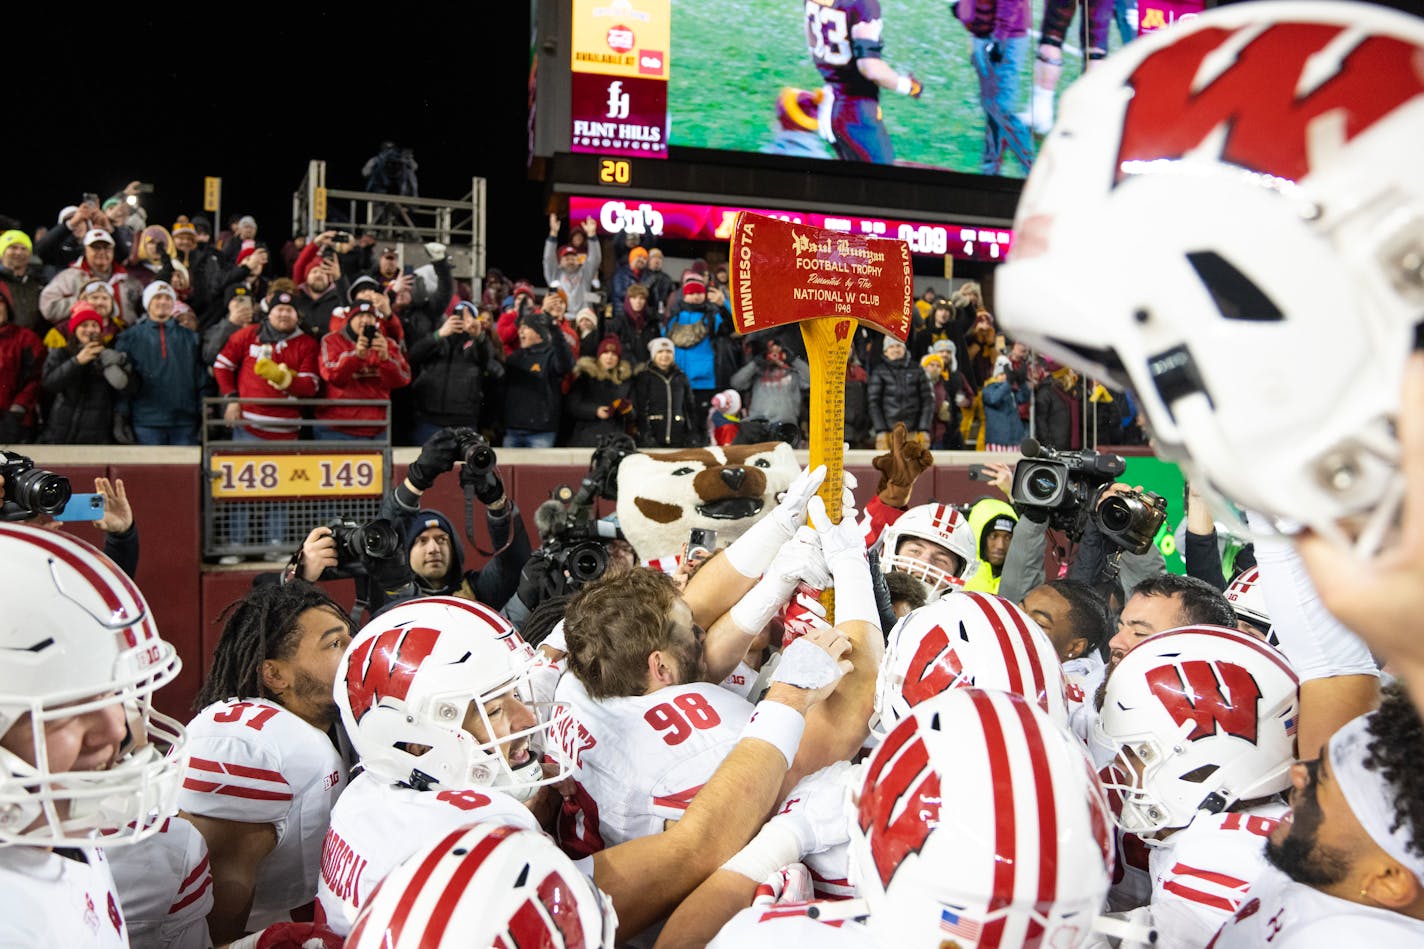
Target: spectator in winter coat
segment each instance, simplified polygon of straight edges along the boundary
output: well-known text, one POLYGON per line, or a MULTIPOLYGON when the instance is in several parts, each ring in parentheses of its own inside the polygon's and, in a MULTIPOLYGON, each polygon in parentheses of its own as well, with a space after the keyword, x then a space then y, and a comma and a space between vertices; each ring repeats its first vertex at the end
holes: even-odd
POLYGON ((1048 378, 1039 383, 1035 391, 1035 433, 1040 444, 1060 451, 1081 449, 1082 413, 1078 374, 1070 367, 1061 366, 1054 369, 1048 378))
POLYGON ((202 337, 203 341, 201 354, 204 365, 211 371, 223 347, 232 334, 252 323, 255 315, 255 306, 246 286, 239 284, 228 288, 226 304, 227 309, 225 318, 209 327, 202 337))
POLYGON ((744 410, 743 417, 761 417, 777 423, 788 423, 799 426, 803 420, 803 394, 810 390, 810 368, 806 361, 792 354, 774 337, 760 338, 755 344, 757 353, 753 359, 734 373, 731 379, 731 387, 747 395, 743 400, 744 410))
MULTIPOLYGON (((368 275, 363 275, 350 284, 350 298, 353 306, 362 302, 370 303, 378 315, 378 325, 382 333, 404 348, 405 344, 404 326, 396 316, 390 291, 383 289, 376 279, 368 275)), ((348 308, 339 307, 334 310, 329 322, 327 332, 337 332, 344 327, 348 308)), ((408 275, 401 275, 391 284, 395 294, 409 293, 413 279, 408 275)))
POLYGON ((549 214, 550 232, 543 252, 543 267, 545 282, 550 289, 562 289, 566 295, 568 308, 574 313, 593 302, 590 296, 601 265, 601 247, 597 238, 597 224, 591 217, 582 222, 582 229, 587 238, 587 256, 581 262, 579 250, 571 245, 557 246, 561 219, 555 214, 549 214))
POLYGON ((648 310, 655 322, 660 324, 665 321, 668 302, 677 285, 673 278, 664 271, 665 259, 663 251, 658 247, 649 248, 648 272, 641 282, 648 290, 648 310))
POLYGON ((705 424, 694 416, 695 407, 690 382, 675 362, 675 347, 670 339, 658 336, 648 344, 650 361, 633 376, 632 394, 634 415, 637 422, 637 443, 644 448, 687 447, 706 443, 706 432, 698 432, 705 424))
MULTIPOLYGON (((322 341, 320 374, 327 384, 327 398, 339 400, 389 400, 391 392, 410 383, 411 372, 405 356, 396 343, 379 330, 377 313, 371 303, 363 302, 351 308, 343 330, 325 335, 322 341)), ((320 406, 315 413, 318 422, 365 420, 376 424, 361 426, 318 424, 313 427, 316 440, 375 439, 387 434, 387 429, 381 423, 389 418, 389 411, 377 406, 337 405, 320 406)))
POLYGON ((30 330, 9 322, 13 306, 9 284, 0 282, 0 445, 29 441, 36 421, 36 405, 40 389, 45 350, 41 340, 30 330))
POLYGON ((883 360, 870 372, 868 390, 869 409, 877 448, 886 449, 889 432, 897 422, 902 422, 911 433, 923 443, 927 443, 934 407, 934 393, 921 367, 911 360, 905 345, 893 337, 885 336, 883 346, 883 360))
POLYGON ((37 335, 42 332, 39 300, 42 288, 39 266, 32 266, 33 245, 28 235, 18 230, 10 230, 0 234, 0 281, 8 286, 14 307, 11 319, 14 324, 34 331, 37 335))
POLYGON ((596 447, 601 437, 627 434, 632 408, 630 399, 632 366, 622 358, 623 350, 617 336, 605 336, 598 345, 596 358, 581 357, 574 368, 575 379, 566 401, 567 412, 573 419, 571 445, 577 447, 596 447))
MULTIPOLYGON (((227 397, 305 399, 316 396, 320 383, 318 342, 300 329, 293 295, 279 292, 269 303, 267 318, 234 333, 222 349, 214 365, 214 375, 218 391, 227 397)), ((297 405, 248 404, 233 402, 225 407, 224 418, 233 429, 234 440, 295 440, 301 413, 297 405)))
POLYGON ((661 334, 657 318, 651 306, 651 297, 648 288, 639 284, 629 287, 621 309, 615 311, 609 325, 610 331, 619 337, 625 355, 632 361, 642 361, 642 354, 647 352, 647 345, 661 334))
POLYGON ((520 318, 517 329, 519 348, 506 356, 504 408, 505 437, 503 444, 507 447, 553 447, 559 426, 563 377, 573 369, 573 361, 567 339, 562 332, 550 326, 548 318, 542 314, 527 314, 520 318))
POLYGON ((137 376, 131 375, 128 354, 106 347, 102 339, 104 324, 102 317, 88 304, 78 303, 68 325, 69 340, 65 347, 48 350, 43 371, 43 387, 53 398, 41 441, 52 444, 109 444, 115 441, 114 411, 116 396, 137 387, 137 376))
POLYGON ((648 272, 649 251, 641 246, 635 246, 628 253, 625 263, 620 264, 612 279, 610 302, 615 313, 621 312, 629 289, 633 286, 642 284, 648 272))
POLYGON ((514 285, 510 300, 501 312, 497 321, 497 335, 506 352, 518 349, 518 333, 517 324, 520 317, 537 311, 534 289, 528 282, 520 281, 514 285))
POLYGON ((706 284, 701 276, 691 272, 683 280, 681 302, 677 311, 669 316, 665 329, 676 348, 676 361, 691 383, 697 408, 695 418, 706 419, 712 395, 718 390, 716 355, 713 337, 717 334, 730 332, 731 317, 725 306, 712 304, 708 299, 706 284))
POLYGON ((503 378, 504 366, 496 350, 497 342, 472 303, 462 300, 434 331, 414 323, 411 329, 408 357, 415 379, 412 388, 414 419, 411 441, 421 445, 442 428, 456 426, 478 428, 486 384, 503 378))
POLYGON ((126 271, 115 263, 115 239, 105 230, 91 227, 84 236, 84 255, 54 277, 40 294, 40 309, 43 316, 50 324, 60 326, 67 324, 71 308, 78 300, 85 286, 95 279, 111 284, 117 298, 123 299, 127 291, 128 277, 126 271))
MULTIPOLYGON (((989 451, 1016 451, 1027 432, 1019 413, 1019 395, 1008 378, 1006 372, 1002 371, 988 378, 982 390, 985 423, 984 448, 989 451)), ((1023 399, 1027 398, 1027 389, 1021 390, 1023 399)), ((1007 364, 1007 356, 1002 360, 1007 364)))
POLYGON ((146 445, 193 445, 198 443, 198 425, 202 392, 207 382, 206 368, 201 361, 200 342, 197 334, 171 320, 177 295, 167 283, 156 281, 146 286, 142 300, 147 316, 118 336, 114 345, 116 350, 127 354, 139 386, 130 401, 129 413, 136 442, 146 445))

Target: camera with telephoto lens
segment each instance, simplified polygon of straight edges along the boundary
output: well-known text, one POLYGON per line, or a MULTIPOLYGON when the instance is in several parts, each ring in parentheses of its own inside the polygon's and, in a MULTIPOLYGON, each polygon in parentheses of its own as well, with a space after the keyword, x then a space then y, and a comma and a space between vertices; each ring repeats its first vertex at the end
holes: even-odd
POLYGON ((1097 505, 1094 517, 1101 532, 1130 553, 1139 555, 1147 551, 1166 517, 1166 499, 1156 493, 1132 491, 1107 495, 1097 505))
POLYGON ((1047 510, 1050 527, 1064 531, 1074 542, 1080 539, 1101 491, 1125 471, 1125 461, 1121 456, 1086 449, 1079 451, 1056 451, 1028 438, 1023 441, 1021 448, 1024 458, 1016 464, 1010 493, 1012 502, 1018 507, 1047 510))
POLYGON ((0 521, 22 521, 41 514, 54 516, 62 512, 69 501, 72 493, 71 485, 67 478, 34 466, 30 458, 17 453, 0 450, 0 477, 4 478, 3 503, 0 507, 0 521))
POLYGON ((347 578, 361 576, 370 576, 383 586, 390 587, 404 580, 409 570, 400 532, 389 519, 377 519, 361 524, 353 521, 337 519, 328 523, 335 543, 339 566, 325 571, 325 578, 347 578))
POLYGON ((617 470, 624 457, 637 451, 636 444, 626 435, 602 436, 591 458, 589 470, 576 493, 566 485, 555 489, 551 500, 543 503, 535 514, 535 522, 544 541, 535 555, 549 561, 548 581, 550 588, 543 591, 546 596, 560 595, 602 578, 608 567, 610 558, 605 541, 624 538, 620 528, 594 516, 593 504, 596 499, 617 500, 617 470))

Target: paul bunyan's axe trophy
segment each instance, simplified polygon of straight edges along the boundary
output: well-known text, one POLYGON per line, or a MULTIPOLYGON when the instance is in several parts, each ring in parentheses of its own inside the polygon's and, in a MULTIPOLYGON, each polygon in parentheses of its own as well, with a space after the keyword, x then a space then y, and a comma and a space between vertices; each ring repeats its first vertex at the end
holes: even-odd
POLYGON ((909 335, 913 279, 909 247, 905 241, 876 238, 790 222, 745 211, 736 214, 730 249, 731 301, 735 329, 741 334, 799 323, 811 373, 809 466, 825 465, 828 472, 819 492, 834 523, 840 521, 844 454, 844 401, 846 369, 857 322, 865 323, 904 342, 909 335))

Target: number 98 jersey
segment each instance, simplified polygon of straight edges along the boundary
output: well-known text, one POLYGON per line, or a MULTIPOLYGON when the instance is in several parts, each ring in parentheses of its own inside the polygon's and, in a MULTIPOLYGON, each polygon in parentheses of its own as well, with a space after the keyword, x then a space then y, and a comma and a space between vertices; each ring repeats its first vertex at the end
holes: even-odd
POLYGON ((754 709, 747 700, 720 686, 704 682, 670 686, 646 695, 593 700, 571 672, 560 679, 555 699, 567 703, 554 717, 553 735, 571 762, 579 792, 565 806, 559 825, 560 844, 570 856, 581 857, 613 845, 662 831, 665 819, 678 820, 694 796, 736 744, 754 709))
POLYGON ((247 928, 254 931, 276 922, 290 921, 290 910, 310 903, 316 895, 323 842, 333 805, 346 785, 349 766, 328 735, 273 701, 261 699, 233 700, 208 705, 188 725, 190 757, 179 798, 179 808, 186 813, 214 819, 273 825, 278 842, 261 863, 247 928))

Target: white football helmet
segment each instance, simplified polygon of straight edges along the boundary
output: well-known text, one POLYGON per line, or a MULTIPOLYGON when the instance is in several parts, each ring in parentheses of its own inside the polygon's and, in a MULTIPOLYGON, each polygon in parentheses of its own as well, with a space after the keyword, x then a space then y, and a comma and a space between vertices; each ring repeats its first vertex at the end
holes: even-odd
POLYGON ((1258 627, 1264 632, 1269 630, 1272 625, 1266 603, 1264 592, 1260 582, 1260 574, 1259 567, 1254 566, 1237 574, 1228 586, 1224 594, 1239 617, 1258 627))
POLYGON ((1237 802, 1270 796, 1289 787, 1299 709, 1297 677, 1283 654, 1248 634, 1224 627, 1196 626, 1167 631, 1147 638, 1131 649, 1109 677, 1100 716, 1094 727, 1103 746, 1118 749, 1116 758, 1103 773, 1120 828, 1141 835, 1188 825, 1200 809, 1219 814, 1237 802))
POLYGON ((850 838, 851 876, 870 907, 869 923, 881 944, 914 949, 955 944, 961 947, 1037 945, 1071 948, 1085 943, 1102 905, 1112 876, 1113 854, 1106 797, 1079 741, 1018 695, 981 689, 956 689, 918 704, 871 754, 855 798, 850 838))
POLYGON ((884 528, 881 535, 880 568, 885 574, 895 569, 913 576, 926 583, 931 601, 963 585, 978 570, 978 558, 974 535, 964 516, 952 506, 936 503, 929 503, 910 508, 893 523, 884 528), (963 563, 956 574, 919 558, 900 553, 901 543, 910 538, 917 538, 940 546, 959 558, 963 563))
POLYGON ((1281 530, 1302 522, 1339 538, 1338 519, 1371 514, 1358 543, 1368 549, 1393 519, 1401 490, 1394 425, 1403 370, 1424 313, 1424 177, 1418 173, 1418 143, 1424 139, 1423 21, 1373 4, 1330 2, 1261 2, 1221 7, 1126 45, 1071 86, 1024 188, 1016 217, 1014 246, 997 279, 996 310, 1008 332, 1036 349, 1136 393, 1160 446, 1240 506, 1273 517, 1281 530), (1094 286, 1103 292, 1066 300, 1060 289, 1069 285, 1094 286), (1314 372, 1322 340, 1330 340, 1330 372, 1314 372))
POLYGON ((390 781, 425 789, 457 789, 491 786, 525 800, 539 787, 565 778, 569 772, 548 734, 549 726, 536 716, 532 725, 485 743, 463 727, 467 712, 473 709, 480 717, 486 735, 496 735, 484 705, 511 692, 526 706, 533 700, 534 653, 504 617, 478 602, 452 597, 430 597, 409 601, 375 617, 359 632, 344 654, 333 691, 347 732, 366 770, 390 781), (527 739, 528 761, 512 768, 499 746, 515 746, 527 739), (540 764, 540 752, 552 755, 561 766, 558 774, 544 777, 540 764))
POLYGON ((182 724, 153 710, 152 692, 175 678, 182 667, 173 645, 161 639, 143 594, 126 574, 95 548, 67 534, 14 523, 0 525, 0 734, 7 739, 0 751, 0 844, 51 847, 108 846, 132 843, 157 833, 165 818, 177 812, 177 796, 187 761, 186 734, 182 724), (45 735, 46 725, 117 706, 122 709, 128 732, 112 763, 102 770, 51 771, 45 735), (31 741, 19 740, 26 730, 31 741))
POLYGON ((421 849, 392 871, 379 885, 358 916, 346 942, 347 949, 463 949, 467 947, 543 947, 547 949, 614 949, 617 919, 613 904, 548 837, 538 832, 495 824, 481 824, 453 831, 437 843, 421 849))
POLYGON ((903 616, 889 634, 878 677, 875 705, 876 734, 884 734, 909 715, 913 708, 934 695, 955 688, 997 689, 1023 696, 1045 711, 1056 724, 1067 727, 1068 717, 1062 667, 1050 640, 1033 619, 1012 602, 993 594, 970 592, 941 599, 903 616))

